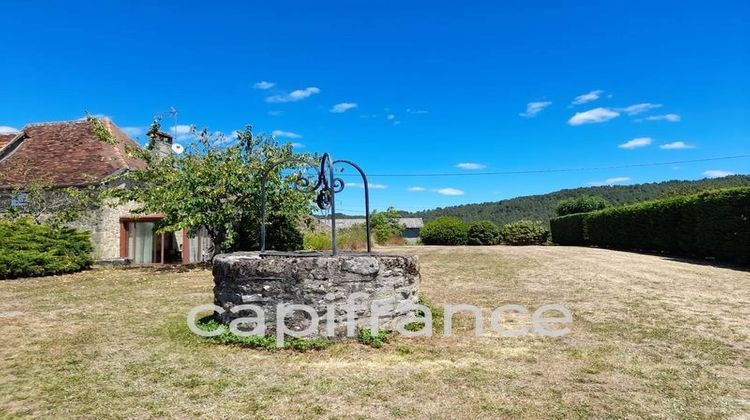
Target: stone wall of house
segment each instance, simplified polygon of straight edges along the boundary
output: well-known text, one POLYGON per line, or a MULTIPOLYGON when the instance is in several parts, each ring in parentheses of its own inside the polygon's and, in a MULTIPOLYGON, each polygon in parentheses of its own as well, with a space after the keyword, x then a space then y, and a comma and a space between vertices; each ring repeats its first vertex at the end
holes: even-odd
MULTIPOLYGON (((252 311, 234 313, 230 312, 233 307, 244 304, 256 305, 263 309, 267 334, 276 332, 276 317, 278 304, 302 304, 313 308, 320 317, 316 336, 322 337, 329 336, 328 326, 332 323, 335 338, 347 336, 346 322, 350 312, 354 314, 354 320, 359 328, 370 328, 373 304, 383 309, 380 318, 380 329, 392 329, 397 319, 414 309, 405 309, 407 304, 417 304, 420 279, 418 259, 414 256, 367 254, 343 254, 335 256, 319 253, 272 253, 242 252, 215 256, 213 270, 215 286, 214 290, 215 304, 226 310, 220 317, 222 321, 228 323, 237 318, 254 316, 252 311), (355 293, 363 293, 354 300, 349 304, 355 293), (357 307, 349 312, 349 306, 357 307), (332 318, 327 317, 330 308, 332 318)), ((310 316, 302 312, 295 312, 284 324, 293 331, 301 331, 311 325, 310 316)))
POLYGON ((120 258, 120 217, 128 214, 135 207, 134 203, 116 206, 107 205, 87 213, 79 220, 70 224, 71 226, 91 232, 91 239, 94 246, 94 259, 97 260, 115 258, 120 258))

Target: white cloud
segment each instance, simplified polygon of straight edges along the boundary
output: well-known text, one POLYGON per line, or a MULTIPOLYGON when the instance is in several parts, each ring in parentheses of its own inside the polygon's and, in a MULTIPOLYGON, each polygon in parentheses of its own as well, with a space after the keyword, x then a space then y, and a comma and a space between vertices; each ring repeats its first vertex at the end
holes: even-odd
MULTIPOLYGON (((371 189, 387 189, 388 187, 387 185, 376 183, 368 183, 368 188, 371 189)), ((348 187, 357 188, 364 188, 364 184, 362 183, 357 183, 351 182, 353 183, 348 183, 344 184, 348 187)))
POLYGON ((680 115, 671 113, 670 114, 651 116, 645 118, 645 120, 650 121, 662 121, 675 122, 679 122, 681 119, 680 115))
POLYGON ((176 125, 170 127, 169 132, 173 135, 179 136, 182 135, 187 135, 192 134, 192 126, 188 125, 176 125))
POLYGON ((262 90, 266 90, 271 88, 275 86, 274 82, 265 81, 261 81, 254 84, 253 87, 256 89, 262 90))
POLYGON ((692 149, 696 147, 693 145, 688 144, 682 141, 676 141, 674 142, 665 144, 658 146, 662 149, 670 150, 683 149, 692 149))
POLYGON ((612 177, 614 178, 609 178, 603 181, 597 181, 589 182, 588 185, 595 186, 602 186, 618 184, 624 183, 632 180, 631 179, 630 177, 612 177))
POLYGON ((598 107, 587 111, 577 113, 569 119, 568 124, 574 126, 592 123, 601 123, 619 117, 620 113, 611 109, 598 107))
POLYGON ((303 137, 300 134, 288 131, 278 130, 273 130, 271 134, 275 137, 278 138, 286 138, 295 139, 303 137))
POLYGON ((20 130, 10 126, 0 126, 0 134, 16 134, 20 132, 20 130))
POLYGON ((525 112, 518 114, 521 116, 526 118, 530 118, 534 117, 538 114, 553 103, 549 101, 540 101, 536 102, 528 102, 525 112))
POLYGON ((428 110, 414 109, 407 108, 406 111, 409 114, 417 115, 428 114, 429 112, 428 110))
POLYGON ((640 104, 635 104, 618 110, 622 111, 631 116, 640 114, 648 111, 654 109, 662 107, 662 104, 644 103, 638 103, 640 104))
POLYGON ((600 98, 601 94, 604 93, 602 90, 594 90, 592 91, 578 96, 573 100, 572 105, 578 105, 583 104, 594 101, 600 98))
POLYGON ((642 147, 646 147, 652 143, 653 139, 648 137, 638 137, 640 138, 635 138, 624 143, 619 145, 618 147, 624 149, 633 149, 642 147))
POLYGON ((316 87, 307 87, 307 88, 295 90, 287 94, 279 94, 270 96, 266 98, 266 102, 273 103, 279 103, 294 102, 302 100, 307 98, 314 94, 320 93, 320 89, 316 87))
POLYGON ((343 102, 345 103, 340 103, 333 106, 330 110, 330 112, 335 113, 343 113, 351 109, 357 108, 359 104, 355 103, 349 102, 343 102))
POLYGON ((408 188, 408 191, 413 192, 422 192, 426 191, 426 188, 418 186, 413 186, 408 188))
POLYGON ((132 137, 136 137, 140 136, 144 133, 144 129, 141 127, 121 127, 121 130, 129 136, 132 137))
POLYGON ((478 170, 486 168, 486 165, 478 163, 466 162, 462 163, 458 163, 455 167, 466 170, 478 170))
POLYGON ((193 126, 189 125, 177 125, 169 127, 168 132, 173 136, 175 140, 180 141, 187 141, 192 140, 196 138, 195 134, 193 132, 193 126))
POLYGON ((434 191, 442 195, 455 196, 462 195, 465 193, 462 190, 453 188, 441 188, 434 191))
POLYGON ((306 146, 302 143, 296 142, 292 142, 291 144, 293 148, 303 148, 306 146))
POLYGON ((735 175, 735 173, 723 170, 708 170, 704 172, 703 171, 703 175, 709 178, 717 178, 735 175))
POLYGON ((386 115, 386 119, 389 121, 391 121, 394 126, 396 126, 401 124, 401 121, 398 120, 395 114, 391 113, 390 113, 386 115))

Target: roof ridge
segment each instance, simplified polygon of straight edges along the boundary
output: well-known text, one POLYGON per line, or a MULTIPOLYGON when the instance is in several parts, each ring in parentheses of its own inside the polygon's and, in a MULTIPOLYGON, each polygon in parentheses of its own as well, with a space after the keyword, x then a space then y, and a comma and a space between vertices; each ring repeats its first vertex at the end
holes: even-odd
POLYGON ((23 128, 30 127, 34 127, 46 125, 66 124, 75 123, 82 123, 87 121, 84 119, 78 119, 74 120, 66 120, 54 121, 40 122, 28 123, 20 130, 23 131, 23 128))
MULTIPOLYGON (((86 123, 87 121, 86 117, 81 118, 68 120, 49 121, 28 123, 22 127, 20 131, 27 127, 35 127, 47 125, 69 124, 76 123, 86 123)), ((101 121, 107 121, 112 122, 112 120, 108 117, 93 117, 101 121)))

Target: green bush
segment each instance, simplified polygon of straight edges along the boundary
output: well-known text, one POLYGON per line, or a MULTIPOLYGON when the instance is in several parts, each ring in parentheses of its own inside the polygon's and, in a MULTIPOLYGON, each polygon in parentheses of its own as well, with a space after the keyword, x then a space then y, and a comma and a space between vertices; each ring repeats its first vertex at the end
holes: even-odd
POLYGON ((358 331, 358 341, 363 344, 370 346, 374 348, 381 348, 389 341, 390 335, 387 331, 379 331, 374 335, 370 329, 362 329, 358 331))
MULTIPOLYGON (((365 250, 367 245, 366 236, 366 229, 364 224, 356 224, 348 228, 337 229, 337 243, 338 249, 351 251, 360 250, 365 250)), ((330 230, 308 231, 303 234, 303 250, 328 250, 332 249, 332 240, 330 230)))
POLYGON ((547 240, 549 233, 542 222, 538 221, 525 220, 521 220, 505 225, 500 232, 504 243, 511 245, 539 245, 544 244, 547 240))
POLYGON ((363 224, 355 224, 350 227, 337 230, 337 236, 336 240, 338 248, 342 250, 355 251, 362 250, 366 250, 367 244, 366 226, 363 224))
POLYGON ((692 195, 674 197, 608 209, 591 213, 586 216, 584 229, 586 241, 590 244, 610 248, 666 252, 670 254, 712 258, 743 263, 749 262, 750 256, 750 188, 746 187, 707 191, 692 195))
POLYGON ((585 214, 555 218, 551 222, 554 242, 562 244, 585 244, 617 249, 653 251, 704 258, 713 258, 741 263, 750 262, 750 187, 739 187, 727 189, 713 190, 691 195, 680 196, 619 207, 613 207, 585 214))
MULTIPOLYGON (((267 220, 266 235, 266 249, 280 251, 294 251, 303 249, 304 245, 304 240, 302 232, 298 229, 297 224, 294 218, 282 215, 270 215, 267 220)), ((255 251, 260 249, 260 221, 255 219, 242 220, 237 229, 238 236, 231 248, 232 251, 255 251)))
POLYGON ((487 220, 471 222, 468 227, 468 236, 467 245, 497 245, 500 241, 500 232, 498 226, 492 222, 487 220))
MULTIPOLYGON (((272 351, 281 350, 276 345, 276 338, 272 336, 259 335, 239 336, 231 332, 227 326, 216 321, 209 316, 197 321, 197 327, 205 331, 214 331, 220 328, 224 331, 216 336, 205 338, 210 342, 228 345, 234 345, 244 347, 272 351)), ((283 348, 291 349, 296 351, 303 352, 314 350, 322 350, 332 345, 334 341, 324 338, 308 338, 286 337, 283 348)))
POLYGON ((556 215, 561 216, 579 213, 584 213, 603 209, 609 207, 610 203, 602 196, 597 196, 583 195, 581 196, 568 198, 560 201, 557 205, 556 210, 556 215))
POLYGON ((317 231, 308 231, 303 233, 303 250, 330 250, 332 247, 332 240, 329 232, 317 231))
POLYGON ((270 226, 267 230, 266 235, 267 249, 279 251, 295 251, 303 249, 303 236, 293 218, 286 216, 270 217, 270 226))
POLYGON ((550 224, 552 241, 557 244, 562 245, 585 245, 584 226, 585 213, 577 213, 550 219, 550 224))
POLYGON ((395 208, 391 207, 383 212, 373 212, 370 219, 371 225, 371 232, 376 243, 380 245, 386 245, 395 238, 401 238, 405 229, 405 226, 399 222, 400 214, 395 208))
POLYGON ((460 219, 455 217, 439 217, 424 224, 420 232, 421 241, 426 245, 466 245, 468 240, 468 228, 464 222, 460 219))
POLYGON ((43 224, 38 224, 28 218, 13 220, 0 220, 0 279, 41 276, 75 272, 88 268, 93 264, 92 253, 93 248, 91 242, 89 233, 66 227, 55 227, 43 224))

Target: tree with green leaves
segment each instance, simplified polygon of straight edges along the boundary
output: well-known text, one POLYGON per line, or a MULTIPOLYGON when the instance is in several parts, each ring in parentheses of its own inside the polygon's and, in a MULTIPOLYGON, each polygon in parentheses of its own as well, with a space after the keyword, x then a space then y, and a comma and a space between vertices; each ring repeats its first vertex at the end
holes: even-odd
POLYGON ((380 212, 374 211, 370 218, 371 231, 376 241, 379 245, 384 245, 391 237, 401 237, 405 229, 404 225, 400 223, 400 212, 393 207, 389 207, 386 211, 380 212))
MULTIPOLYGON (((273 137, 253 134, 251 126, 247 126, 230 141, 225 136, 213 134, 204 129, 199 132, 193 129, 197 142, 187 148, 184 153, 164 156, 154 151, 152 147, 129 151, 147 163, 146 169, 133 171, 122 176, 129 187, 111 189, 107 194, 123 202, 135 202, 139 206, 133 211, 138 214, 160 213, 164 217, 157 223, 156 233, 201 227, 205 227, 214 242, 213 254, 234 250, 235 245, 242 242, 247 243, 248 238, 239 239, 240 232, 259 238, 258 230, 250 233, 240 225, 260 226, 261 185, 265 173, 266 185, 266 209, 268 220, 289 219, 295 220, 311 211, 311 193, 294 189, 294 184, 303 174, 282 175, 283 171, 298 167, 311 157, 294 153, 290 144, 280 145, 273 137)), ((150 133, 159 133, 159 121, 152 125, 150 133)))
POLYGON ((611 204, 604 197, 591 195, 580 195, 582 196, 573 197, 562 200, 557 204, 556 213, 559 216, 578 213, 584 213, 603 209, 609 206, 611 204))

